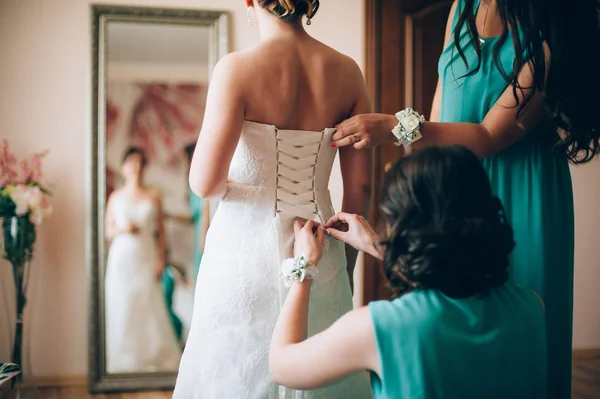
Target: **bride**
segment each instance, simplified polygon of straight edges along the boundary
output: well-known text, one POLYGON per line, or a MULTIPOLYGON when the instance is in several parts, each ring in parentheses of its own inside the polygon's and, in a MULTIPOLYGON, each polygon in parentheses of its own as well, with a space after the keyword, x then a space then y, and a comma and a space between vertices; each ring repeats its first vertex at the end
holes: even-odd
MULTIPOLYGON (((222 59, 214 70, 208 96, 205 117, 192 162, 190 180, 191 189, 201 197, 221 200, 211 224, 197 281, 193 319, 174 394, 174 399, 258 399, 277 398, 312 399, 363 399, 371 397, 367 373, 359 373, 319 390, 302 392, 275 385, 269 376, 268 353, 270 338, 287 291, 279 276, 281 261, 292 256, 294 218, 326 222, 334 213, 327 186, 336 152, 331 139, 336 124, 352 115, 370 111, 364 80, 355 62, 309 36, 303 28, 302 17, 313 18, 319 5, 319 0, 246 0, 250 16, 257 22, 261 37, 260 43, 251 49, 231 54, 222 59)), ((308 333, 312 335, 324 330, 352 307, 350 278, 353 267, 346 269, 343 243, 331 240, 327 244, 311 296, 308 333)), ((343 206, 344 211, 364 214, 366 206, 364 187, 368 182, 369 154, 349 147, 340 151, 344 193, 343 206)), ((357 253, 348 251, 349 265, 354 265, 357 253)))
POLYGON ((160 280, 165 266, 165 241, 161 202, 159 194, 143 185, 143 173, 146 160, 144 152, 137 148, 129 148, 123 157, 122 173, 125 183, 124 187, 113 192, 108 199, 106 214, 106 237, 111 241, 108 254, 105 284, 105 295, 107 372, 112 373, 175 371, 182 353, 168 314, 160 280))

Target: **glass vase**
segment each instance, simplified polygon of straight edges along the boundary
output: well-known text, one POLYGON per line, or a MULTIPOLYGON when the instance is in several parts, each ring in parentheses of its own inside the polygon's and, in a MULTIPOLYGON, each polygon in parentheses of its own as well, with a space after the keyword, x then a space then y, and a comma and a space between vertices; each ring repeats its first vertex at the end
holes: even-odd
POLYGON ((10 381, 10 385, 7 397, 20 399, 37 397, 37 392, 33 379, 25 381, 24 374, 27 369, 23 358, 24 346, 24 311, 27 304, 27 290, 30 273, 30 267, 36 235, 35 225, 30 220, 27 215, 3 218, 2 224, 4 243, 4 257, 11 265, 14 279, 16 312, 16 321, 12 353, 12 363, 19 365, 22 371, 10 381))

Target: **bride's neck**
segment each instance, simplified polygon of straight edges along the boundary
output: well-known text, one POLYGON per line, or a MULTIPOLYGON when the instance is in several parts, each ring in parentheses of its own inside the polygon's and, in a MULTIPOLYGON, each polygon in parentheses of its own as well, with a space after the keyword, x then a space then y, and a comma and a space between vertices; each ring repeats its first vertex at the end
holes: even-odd
POLYGON ((124 185, 124 190, 128 192, 134 192, 139 190, 144 187, 143 186, 141 179, 131 179, 133 180, 126 181, 124 185))
POLYGON ((269 40, 277 38, 297 36, 301 36, 308 35, 304 29, 302 22, 302 18, 300 18, 296 21, 292 22, 284 22, 270 15, 264 15, 262 12, 257 14, 258 26, 261 40, 269 40))

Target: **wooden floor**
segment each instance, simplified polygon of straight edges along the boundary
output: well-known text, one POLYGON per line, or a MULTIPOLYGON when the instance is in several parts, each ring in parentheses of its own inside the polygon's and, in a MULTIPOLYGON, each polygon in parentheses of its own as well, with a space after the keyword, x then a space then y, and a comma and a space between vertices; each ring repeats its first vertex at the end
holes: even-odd
POLYGON ((573 365, 572 386, 572 392, 571 399, 600 399, 600 355, 583 359, 574 359, 573 365))
MULTIPOLYGON (((574 360, 573 367, 573 374, 572 399, 600 399, 600 356, 574 360)), ((171 399, 171 392, 134 393, 103 395, 89 395, 84 387, 74 387, 70 388, 50 388, 42 389, 40 399, 144 399, 171 399)))

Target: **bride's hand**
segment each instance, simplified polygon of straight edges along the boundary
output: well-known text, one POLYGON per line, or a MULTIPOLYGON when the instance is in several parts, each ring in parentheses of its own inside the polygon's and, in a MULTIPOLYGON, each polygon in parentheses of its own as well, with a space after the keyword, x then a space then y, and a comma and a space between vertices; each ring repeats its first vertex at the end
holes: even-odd
POLYGON ((124 233, 131 234, 138 234, 140 230, 140 228, 134 224, 128 222, 124 227, 123 230, 124 233))
POLYGON ((356 149, 361 149, 378 145, 388 141, 396 140, 391 131, 397 125, 398 121, 394 115, 380 114, 361 114, 353 117, 342 122, 336 126, 336 131, 332 138, 336 147, 342 147, 351 145, 356 149))
POLYGON ((344 213, 342 212, 334 216, 325 224, 326 234, 351 246, 358 250, 369 254, 381 260, 382 256, 380 249, 377 245, 379 241, 378 235, 367 221, 360 215, 344 213))
POLYGON ((294 249, 295 256, 302 254, 306 255, 308 262, 313 265, 317 265, 321 258, 323 253, 325 234, 323 227, 315 222, 310 220, 305 223, 303 223, 297 219, 294 223, 295 238, 294 249))

